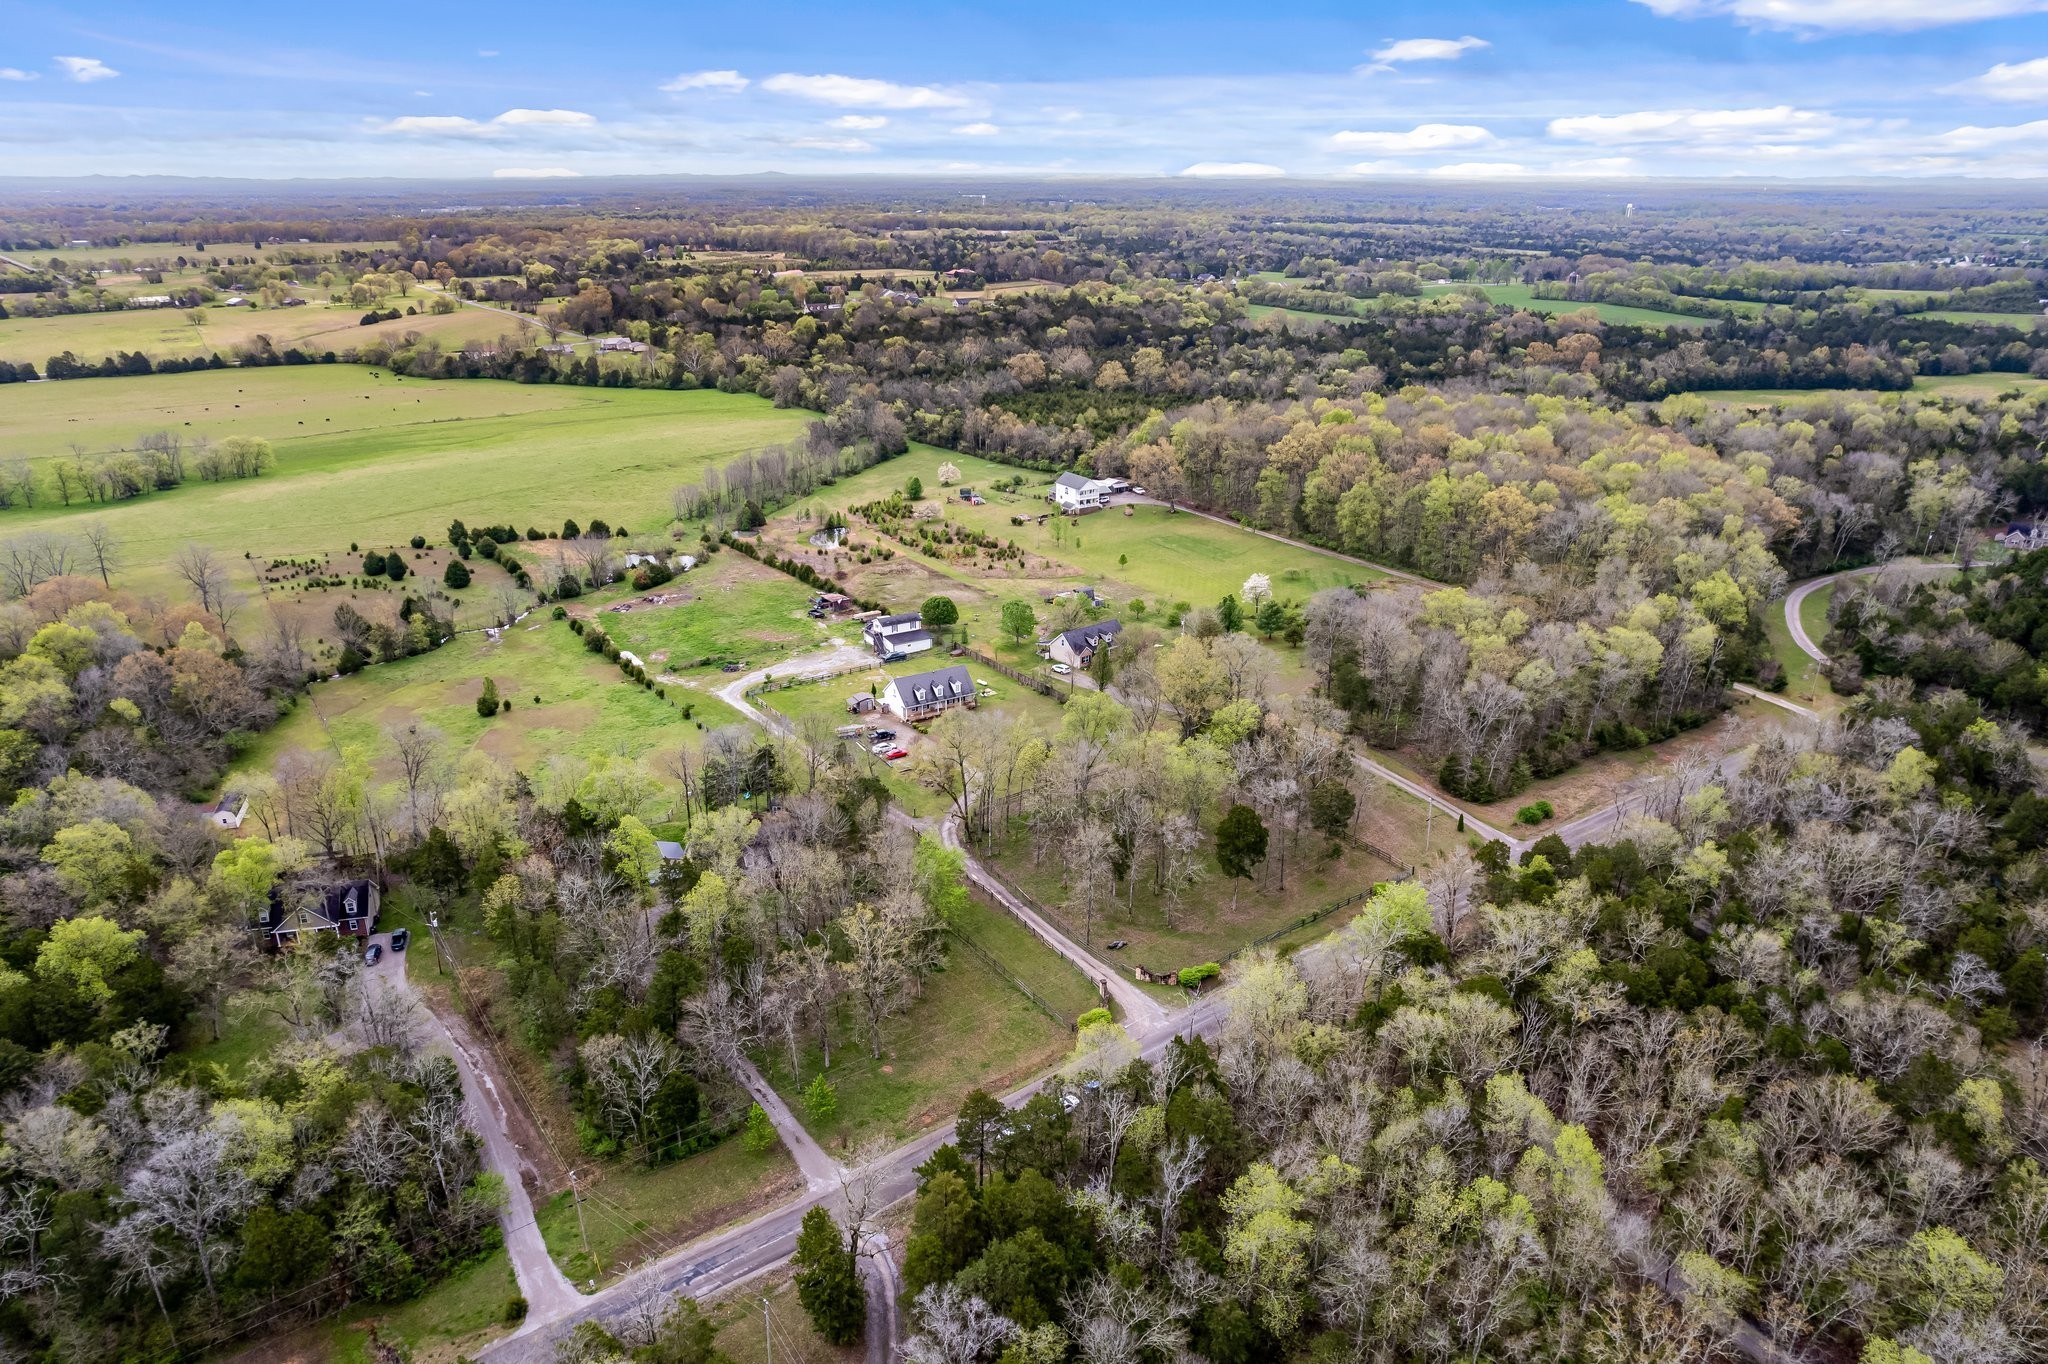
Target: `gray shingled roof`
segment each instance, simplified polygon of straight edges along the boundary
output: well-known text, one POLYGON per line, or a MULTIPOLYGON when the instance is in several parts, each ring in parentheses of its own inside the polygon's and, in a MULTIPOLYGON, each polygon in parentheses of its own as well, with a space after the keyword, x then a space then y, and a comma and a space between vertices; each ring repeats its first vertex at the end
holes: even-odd
POLYGON ((968 669, 963 665, 954 665, 927 673, 906 676, 896 679, 894 686, 908 708, 915 709, 948 701, 974 697, 975 691, 968 669))

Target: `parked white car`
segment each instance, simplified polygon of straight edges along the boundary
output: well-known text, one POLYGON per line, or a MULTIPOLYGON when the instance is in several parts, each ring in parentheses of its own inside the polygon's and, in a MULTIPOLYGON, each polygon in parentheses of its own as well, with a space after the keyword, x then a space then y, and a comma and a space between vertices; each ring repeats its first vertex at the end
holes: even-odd
POLYGON ((1062 663, 1053 663, 1050 670, 1057 675, 1068 675, 1072 671, 1069 665, 1062 663))

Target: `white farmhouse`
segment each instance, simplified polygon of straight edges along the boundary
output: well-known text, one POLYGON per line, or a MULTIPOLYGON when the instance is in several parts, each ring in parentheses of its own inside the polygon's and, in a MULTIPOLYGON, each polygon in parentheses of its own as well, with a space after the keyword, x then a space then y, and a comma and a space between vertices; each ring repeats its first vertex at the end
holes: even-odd
POLYGON ((976 705, 976 689, 965 666, 954 665, 931 672, 894 678, 884 688, 882 702, 887 709, 906 722, 924 721, 960 705, 971 708, 976 705))
POLYGON ((1073 513, 1098 509, 1105 505, 1111 492, 1111 481, 1090 478, 1072 472, 1060 474, 1053 486, 1053 499, 1062 511, 1073 513))
POLYGON ((868 621, 864 629, 865 642, 882 658, 902 657, 932 649, 934 642, 932 636, 924 630, 920 613, 910 612, 883 616, 868 621))

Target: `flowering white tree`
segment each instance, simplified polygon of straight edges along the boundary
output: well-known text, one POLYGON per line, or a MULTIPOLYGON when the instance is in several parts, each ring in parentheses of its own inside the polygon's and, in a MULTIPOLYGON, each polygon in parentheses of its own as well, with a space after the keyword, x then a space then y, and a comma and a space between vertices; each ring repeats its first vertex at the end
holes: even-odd
POLYGON ((937 480, 941 486, 949 486, 960 482, 962 475, 958 466, 949 461, 939 465, 937 472, 937 480))
POLYGON ((1241 589, 1241 595, 1256 608, 1258 604, 1273 595, 1269 575, 1262 573, 1252 573, 1245 581, 1241 589))

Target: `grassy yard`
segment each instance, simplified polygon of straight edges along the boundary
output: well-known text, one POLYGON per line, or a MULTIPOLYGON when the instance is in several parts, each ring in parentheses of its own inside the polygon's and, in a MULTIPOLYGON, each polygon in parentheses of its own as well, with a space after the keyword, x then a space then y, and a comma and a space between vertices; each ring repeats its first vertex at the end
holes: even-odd
POLYGON ((953 926, 956 934, 967 938, 992 955, 1032 991, 1069 1021, 1103 1004, 1098 989, 1070 962, 1045 947, 1033 932, 1008 913, 989 902, 978 891, 973 893, 966 911, 953 926))
POLYGON ((857 1364, 864 1358, 863 1346, 837 1347, 824 1340, 816 1331, 797 1297, 791 1267, 783 1266, 708 1306, 707 1314, 716 1327, 715 1349, 733 1364, 857 1364))
POLYGON ((586 1256, 572 1196, 566 1191, 536 1207, 536 1219, 553 1259, 580 1289, 593 1280, 611 1282, 631 1266, 712 1233, 798 1192, 801 1182, 791 1159, 779 1143, 762 1155, 750 1154, 736 1136, 697 1156, 651 1169, 627 1160, 578 1172, 584 1183, 584 1225, 591 1253, 586 1256))
MULTIPOLYGON (((1801 602, 1799 608, 1800 622, 1807 635, 1815 644, 1825 648, 1826 638, 1831 628, 1828 614, 1838 583, 1829 583, 1808 594, 1801 602)), ((1778 613, 1782 620, 1782 611, 1778 613)))
MULTIPOLYGON (((1099 901, 1091 930, 1079 905, 1069 906, 1059 858, 1051 854, 1033 864, 1025 835, 1020 830, 999 848, 999 856, 984 860, 1027 895, 1075 941, 1086 943, 1107 970, 1126 971, 1134 963, 1161 972, 1223 958, 1239 948, 1318 909, 1399 874, 1395 868, 1355 846, 1346 845, 1336 859, 1323 859, 1321 838, 1304 838, 1289 860, 1285 886, 1273 884, 1271 875, 1249 884, 1224 878, 1210 862, 1208 879, 1191 889, 1169 928, 1166 913, 1141 867, 1134 906, 1121 896, 1115 904, 1099 901), (1105 945, 1112 940, 1127 940, 1129 947, 1112 952, 1105 945)), ((1341 921, 1325 921, 1309 937, 1328 932, 1341 921)))
MULTIPOLYGON (((870 1055, 865 1029, 848 1000, 833 1026, 834 1050, 831 1068, 824 1070, 814 1042, 802 1047, 797 1074, 791 1075, 786 1047, 774 1045, 759 1057, 765 1074, 827 1150, 838 1155, 870 1134, 905 1140, 952 1121, 962 1097, 976 1087, 998 1094, 1057 1062, 1072 1046, 1070 1029, 1050 1018, 973 953, 955 949, 944 967, 926 980, 923 996, 883 1026, 880 1058, 870 1055), (837 1090, 837 1114, 822 1124, 805 1113, 801 1092, 822 1071, 837 1090)), ((1040 978, 1051 969, 1036 957, 1054 955, 1035 943, 1008 943, 992 933, 986 943, 1007 948, 1000 957, 1028 980, 1040 978)))
POLYGON ((314 1364, 373 1364, 378 1357, 371 1349, 372 1330, 381 1343, 400 1346, 411 1364, 452 1364, 460 1357, 474 1357, 485 1344, 517 1328, 505 1319, 506 1304, 519 1293, 508 1254, 500 1247, 463 1268, 417 1298, 401 1304, 364 1304, 352 1307, 331 1320, 264 1347, 253 1358, 314 1364))
MULTIPOLYGON (((846 700, 857 693, 879 694, 890 678, 932 670, 958 661, 967 664, 972 680, 986 683, 994 695, 980 700, 979 706, 1005 716, 1026 718, 1042 732, 1055 732, 1061 724, 1061 704, 1014 682, 970 657, 957 661, 936 650, 897 664, 879 665, 820 681, 760 692, 754 702, 796 721, 812 715, 825 717, 835 728, 858 719, 846 709, 846 700)), ((874 717, 875 723, 896 731, 911 757, 889 764, 853 742, 844 747, 846 758, 882 779, 905 810, 920 817, 942 814, 950 807, 945 797, 920 783, 915 765, 926 735, 884 712, 874 717)))
MULTIPOLYGON (((1771 603, 1765 610, 1765 630, 1774 656, 1786 675, 1787 685, 1781 694, 1785 699, 1812 709, 1826 709, 1835 701, 1832 690, 1819 674, 1818 665, 1792 640, 1781 604, 1771 603)), ((1823 619, 1822 634, 1826 630, 1823 619)))
POLYGON ((238 1081, 245 1077, 252 1063, 267 1056, 287 1038, 288 1030, 283 1022, 251 1001, 248 1005, 231 1008, 223 1024, 221 1038, 214 1040, 204 1022, 196 1017, 188 1020, 174 1060, 188 1067, 192 1073, 203 1074, 212 1065, 219 1065, 230 1078, 238 1081))
POLYGON ((237 770, 268 770, 286 750, 361 747, 370 754, 378 777, 389 780, 399 775, 385 732, 416 717, 441 729, 458 752, 479 748, 523 768, 552 753, 640 756, 698 747, 706 730, 741 719, 711 695, 670 689, 666 700, 626 679, 616 666, 587 651, 566 624, 537 613, 493 642, 481 634, 464 634, 434 652, 368 668, 352 676, 321 684, 242 758, 237 770), (476 714, 475 700, 488 676, 513 708, 489 720, 476 714), (682 704, 691 705, 692 718, 683 718, 682 704))

